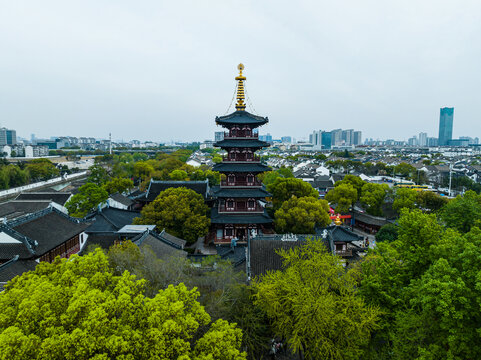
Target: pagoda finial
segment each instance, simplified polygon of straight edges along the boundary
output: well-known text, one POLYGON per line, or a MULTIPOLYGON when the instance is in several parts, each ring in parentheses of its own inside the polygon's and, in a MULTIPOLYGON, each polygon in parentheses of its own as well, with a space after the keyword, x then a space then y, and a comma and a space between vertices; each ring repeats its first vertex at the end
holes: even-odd
POLYGON ((244 66, 241 62, 238 66, 239 74, 235 79, 238 83, 237 90, 237 97, 236 110, 241 111, 245 111, 246 106, 244 102, 245 98, 244 89, 244 82, 246 78, 242 73, 243 69, 244 71, 244 66))

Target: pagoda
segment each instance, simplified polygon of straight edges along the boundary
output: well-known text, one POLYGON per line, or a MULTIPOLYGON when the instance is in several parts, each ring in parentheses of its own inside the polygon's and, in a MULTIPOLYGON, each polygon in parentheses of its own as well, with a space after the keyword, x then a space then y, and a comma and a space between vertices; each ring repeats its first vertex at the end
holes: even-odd
POLYGON ((236 111, 226 116, 216 117, 216 124, 226 128, 223 140, 216 142, 214 146, 222 148, 226 153, 222 162, 215 165, 212 169, 223 174, 220 186, 213 189, 213 193, 217 200, 212 210, 211 217, 211 230, 209 238, 216 243, 229 243, 235 240, 242 242, 246 241, 248 236, 272 232, 272 220, 265 211, 266 197, 270 196, 256 175, 271 169, 262 163, 259 156, 255 154, 256 151, 269 146, 267 142, 259 141, 257 128, 267 123, 269 118, 254 115, 246 111, 244 88, 244 82, 247 78, 243 75, 244 65, 238 64, 239 75, 235 79, 237 83, 237 94, 236 111))

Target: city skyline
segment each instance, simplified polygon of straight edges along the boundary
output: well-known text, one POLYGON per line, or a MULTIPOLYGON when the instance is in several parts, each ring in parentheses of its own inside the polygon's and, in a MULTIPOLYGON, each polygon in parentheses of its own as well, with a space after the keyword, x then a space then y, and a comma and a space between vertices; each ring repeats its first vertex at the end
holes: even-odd
POLYGON ((289 135, 301 139, 310 129, 351 128, 357 128, 371 138, 407 138, 420 131, 433 135, 437 133, 438 108, 456 106, 456 125, 453 137, 468 134, 481 134, 478 110, 481 46, 477 39, 481 29, 481 4, 473 2, 459 3, 432 1, 391 4, 348 1, 325 3, 300 2, 293 5, 287 2, 268 3, 248 2, 241 3, 215 2, 208 7, 194 1, 164 2, 144 1, 135 8, 126 3, 106 4, 90 1, 77 4, 53 0, 44 2, 3 2, 0 18, 0 49, 2 53, 0 60, 0 126, 16 129, 19 136, 28 137, 32 132, 43 138, 51 134, 105 137, 111 132, 117 138, 161 141, 178 140, 190 141, 211 138, 216 128, 212 120, 226 112, 233 93, 232 72, 240 61, 245 64, 247 94, 257 114, 265 114, 272 120, 265 131, 278 136, 289 135))

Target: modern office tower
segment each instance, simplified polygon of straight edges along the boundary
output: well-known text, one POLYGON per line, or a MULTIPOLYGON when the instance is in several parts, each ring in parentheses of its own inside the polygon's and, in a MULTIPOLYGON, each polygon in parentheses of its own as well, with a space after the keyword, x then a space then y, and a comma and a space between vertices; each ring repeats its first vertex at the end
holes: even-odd
POLYGON ((221 141, 224 140, 224 132, 222 131, 218 131, 216 132, 215 133, 215 142, 221 141))
POLYGON ((349 146, 353 144, 353 135, 354 131, 353 129, 349 129, 347 130, 343 130, 341 135, 342 141, 345 144, 343 145, 349 146))
POLYGON ((284 143, 288 143, 288 144, 292 143, 292 137, 290 136, 284 136, 282 137, 281 138, 281 142, 284 143))
POLYGON ((336 129, 331 131, 332 141, 332 145, 334 146, 341 145, 342 143, 342 129, 336 129))
POLYGON ((419 132, 419 136, 418 145, 421 146, 427 146, 427 133, 423 132, 421 132, 420 134, 419 132))
POLYGON ((360 131, 354 131, 353 136, 353 145, 357 146, 362 144, 362 132, 360 131))
POLYGON ((331 132, 322 132, 321 137, 321 141, 322 149, 331 149, 332 143, 332 136, 331 132))
POLYGON ((10 130, 5 128, 1 128, 0 131, 0 145, 14 145, 17 143, 16 136, 16 131, 14 130, 10 130))
POLYGON ((454 112, 454 108, 445 107, 440 109, 439 133, 438 142, 438 146, 444 146, 448 145, 449 141, 452 140, 453 120, 454 112))
POLYGON ((273 142, 272 135, 269 133, 265 134, 267 135, 259 135, 258 137, 260 141, 264 141, 270 144, 274 143, 273 142))
POLYGON ((427 140, 427 146, 431 147, 438 146, 438 139, 434 137, 428 137, 427 140))
POLYGON ((414 136, 408 139, 408 145, 411 146, 416 146, 418 145, 418 141, 416 136, 414 134, 414 136))

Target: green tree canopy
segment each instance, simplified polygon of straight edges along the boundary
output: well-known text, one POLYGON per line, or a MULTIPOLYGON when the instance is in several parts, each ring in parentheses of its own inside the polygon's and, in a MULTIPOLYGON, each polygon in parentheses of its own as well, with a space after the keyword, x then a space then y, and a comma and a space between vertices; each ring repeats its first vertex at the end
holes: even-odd
POLYGON ((276 230, 280 233, 314 234, 316 226, 323 227, 327 226, 331 221, 329 215, 329 207, 327 201, 310 197, 304 197, 298 198, 293 196, 282 204, 282 205, 275 213, 275 222, 276 230))
POLYGON ((60 172, 50 160, 42 158, 43 159, 36 159, 29 161, 26 166, 26 170, 27 170, 32 180, 37 181, 46 180, 54 177, 59 176, 60 172))
POLYGON ((285 339, 294 352, 303 352, 306 359, 358 359, 362 357, 364 348, 369 341, 371 331, 375 329, 379 314, 377 309, 367 305, 357 293, 356 280, 350 272, 346 272, 339 257, 333 256, 327 251, 323 243, 319 241, 312 241, 303 246, 278 253, 283 257, 284 270, 269 273, 253 282, 256 291, 255 304, 265 311, 271 322, 277 335, 285 339))
POLYGON ((364 181, 359 177, 354 175, 348 174, 341 180, 337 182, 336 182, 335 186, 338 186, 342 184, 347 184, 351 185, 356 189, 357 193, 357 200, 361 197, 362 193, 362 187, 367 183, 364 181))
POLYGON ((107 171, 102 165, 98 164, 94 165, 89 168, 89 173, 90 173, 88 178, 87 181, 95 184, 99 186, 101 186, 108 182, 110 179, 110 177, 107 171))
POLYGON ((379 231, 376 233, 375 237, 377 242, 391 242, 397 239, 398 237, 398 226, 394 224, 389 223, 381 227, 379 231))
POLYGON ((417 191, 407 188, 397 188, 394 194, 393 209, 399 212, 404 208, 412 209, 415 207, 417 198, 418 198, 417 191))
POLYGON ((145 206, 141 212, 141 217, 135 219, 135 224, 146 224, 155 225, 160 229, 164 229, 173 235, 184 239, 190 243, 194 243, 199 237, 207 234, 210 223, 210 219, 206 216, 208 208, 204 203, 203 197, 192 190, 182 187, 177 188, 169 188, 159 194, 159 196, 151 203, 145 206))
POLYGON ((340 183, 336 184, 335 188, 330 190, 324 198, 332 204, 336 204, 336 211, 340 213, 347 213, 350 209, 353 204, 357 201, 358 197, 358 193, 356 189, 349 183, 340 183))
POLYGON ((308 183, 300 179, 294 178, 286 178, 280 177, 275 179, 275 181, 267 186, 267 191, 272 194, 272 198, 274 209, 278 209, 282 204, 285 201, 289 199, 293 196, 299 198, 308 196, 317 199, 319 196, 318 191, 315 189, 308 183))
POLYGON ((445 205, 447 204, 448 200, 447 198, 439 195, 434 192, 430 191, 421 191, 417 193, 417 197, 416 202, 420 208, 424 211, 431 212, 435 212, 441 209, 445 205))
POLYGON ((454 199, 450 201, 442 208, 440 213, 442 221, 448 226, 461 232, 467 232, 474 226, 481 226, 481 196, 470 190, 463 195, 459 195, 454 199))
POLYGON ((87 183, 80 187, 78 193, 71 197, 71 198, 65 205, 68 211, 70 216, 77 217, 81 217, 85 216, 88 212, 98 205, 104 202, 108 199, 108 192, 101 187, 93 183, 87 183))
POLYGON ((363 204, 367 206, 366 211, 370 214, 376 216, 383 216, 382 208, 385 198, 389 190, 389 186, 385 184, 366 183, 362 189, 362 195, 360 200, 363 204))
POLYGON ((118 193, 122 193, 131 189, 134 187, 133 181, 129 179, 121 178, 113 178, 113 179, 105 184, 104 184, 103 188, 110 194, 118 193))
POLYGON ((238 360, 245 359, 245 354, 240 351, 242 331, 226 321, 219 320, 211 324, 211 317, 196 300, 199 294, 195 289, 189 290, 182 284, 161 290, 151 298, 145 296, 145 280, 138 280, 127 271, 119 275, 113 275, 107 257, 101 250, 97 250, 82 257, 74 255, 69 260, 57 258, 53 264, 43 262, 38 265, 35 271, 23 274, 10 282, 0 297, 0 359, 18 360, 29 359, 172 359, 225 359, 238 360))
POLYGON ((169 174, 170 179, 178 181, 184 181, 188 179, 188 175, 186 171, 178 169, 173 171, 169 174))
POLYGON ((150 177, 150 176, 154 170, 154 167, 146 161, 139 161, 134 164, 133 169, 133 173, 136 178, 141 178, 139 179, 145 180, 150 177))

